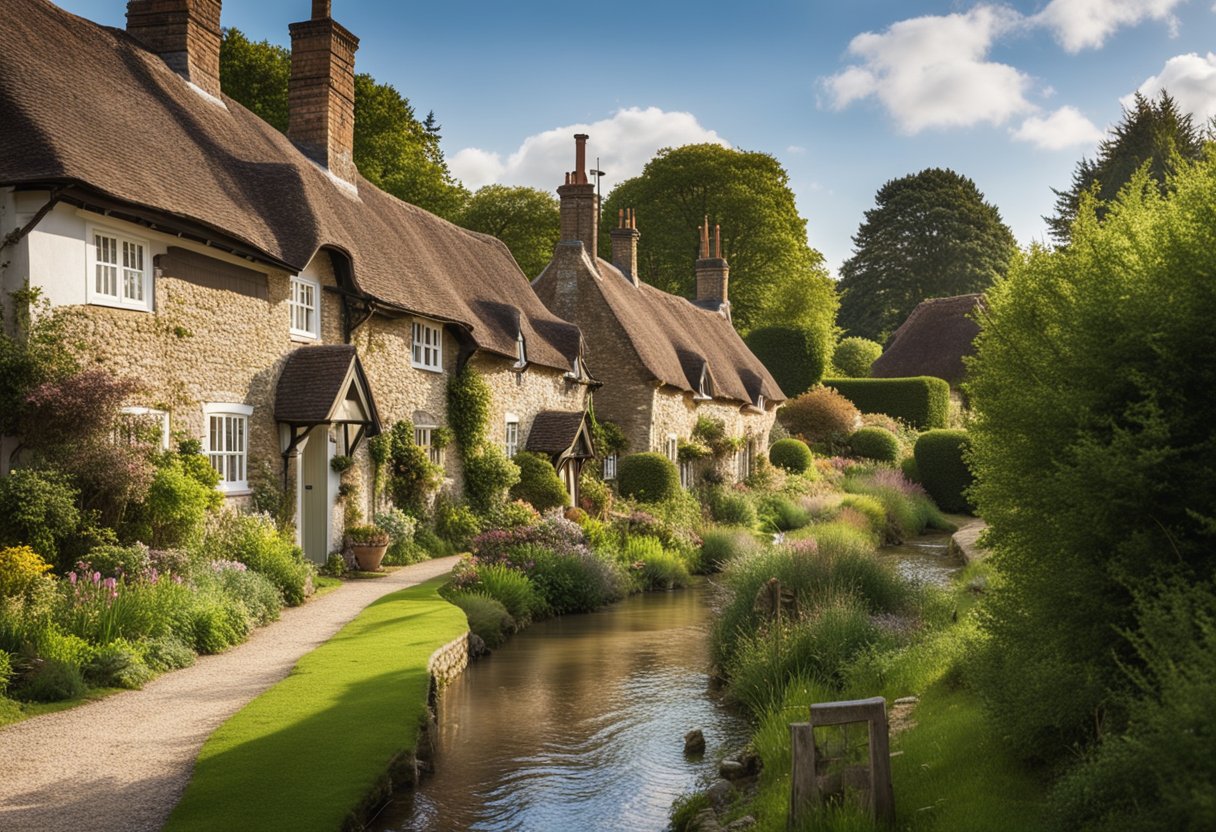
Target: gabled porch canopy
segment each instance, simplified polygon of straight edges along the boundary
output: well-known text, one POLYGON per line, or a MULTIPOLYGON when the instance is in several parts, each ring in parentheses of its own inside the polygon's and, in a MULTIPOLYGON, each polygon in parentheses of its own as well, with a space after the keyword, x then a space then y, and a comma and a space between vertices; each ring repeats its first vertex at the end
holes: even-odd
POLYGON ((341 425, 346 454, 353 454, 362 438, 378 435, 382 431, 371 388, 353 345, 319 345, 299 348, 289 355, 278 380, 275 399, 275 420, 288 428, 283 455, 290 455, 312 428, 318 425, 341 425))
POLYGON ((569 459, 586 459, 594 457, 594 447, 584 411, 542 411, 535 416, 526 443, 526 450, 549 455, 556 468, 569 459))

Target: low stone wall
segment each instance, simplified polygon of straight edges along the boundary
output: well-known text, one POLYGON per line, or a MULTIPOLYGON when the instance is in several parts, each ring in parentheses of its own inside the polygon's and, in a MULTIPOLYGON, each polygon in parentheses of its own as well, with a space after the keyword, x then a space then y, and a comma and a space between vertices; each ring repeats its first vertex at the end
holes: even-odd
POLYGON ((428 661, 428 670, 437 684, 441 687, 458 677, 468 665, 469 655, 469 633, 465 633, 434 652, 428 661))

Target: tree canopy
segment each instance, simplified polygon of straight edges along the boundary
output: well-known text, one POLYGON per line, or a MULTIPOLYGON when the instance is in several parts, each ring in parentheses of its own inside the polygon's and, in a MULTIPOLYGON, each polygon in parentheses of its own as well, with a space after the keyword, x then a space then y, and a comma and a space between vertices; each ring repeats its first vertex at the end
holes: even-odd
MULTIPOLYGON (((439 127, 432 111, 424 124, 417 119, 409 101, 390 85, 379 83, 366 73, 356 75, 354 160, 360 173, 376 186, 401 199, 448 218, 454 218, 463 206, 468 192, 451 176, 439 145, 439 127)), ((288 82, 290 75, 290 51, 266 41, 253 42, 237 29, 227 28, 221 44, 221 80, 223 91, 284 133, 288 125, 288 82)))
POLYGON ((1076 217, 1081 195, 1095 189, 1100 202, 1096 208, 1099 220, 1106 216, 1105 203, 1112 202, 1138 169, 1146 165, 1151 179, 1164 194, 1167 177, 1180 160, 1196 160, 1202 157, 1203 139, 1190 114, 1181 112, 1172 97, 1163 91, 1158 99, 1149 99, 1136 92, 1131 108, 1124 108, 1122 117, 1109 136, 1100 142, 1096 159, 1083 158, 1076 167, 1070 187, 1063 191, 1052 189, 1057 197, 1054 216, 1045 218, 1053 239, 1060 244, 1068 243, 1072 224, 1076 217))
POLYGON ((522 270, 530 279, 539 275, 549 261, 559 237, 560 214, 558 201, 552 194, 532 188, 497 185, 489 185, 480 189, 471 196, 455 221, 464 227, 495 236, 507 245, 522 270))
POLYGON ((948 169, 932 168, 885 183, 876 194, 876 207, 868 211, 854 239, 854 254, 841 266, 839 325, 851 335, 882 341, 924 300, 982 291, 1006 273, 1016 248, 1015 238, 995 207, 987 202, 972 180, 948 169))
POLYGON ((723 254, 731 266, 729 297, 736 326, 744 333, 761 326, 787 325, 810 331, 830 347, 837 300, 821 254, 808 246, 805 221, 797 212, 787 173, 775 158, 765 153, 741 151, 709 143, 660 150, 639 175, 616 186, 604 203, 600 256, 610 257, 610 235, 620 208, 635 208, 640 237, 638 263, 640 279, 663 290, 689 298, 695 296, 695 265, 699 244, 698 228, 705 218, 721 226, 723 254))

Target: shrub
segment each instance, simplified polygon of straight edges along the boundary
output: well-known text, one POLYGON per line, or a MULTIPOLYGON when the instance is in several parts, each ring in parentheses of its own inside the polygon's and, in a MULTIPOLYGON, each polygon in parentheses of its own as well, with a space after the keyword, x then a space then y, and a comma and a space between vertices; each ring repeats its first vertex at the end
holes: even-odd
POLYGON ((490 529, 511 529, 536 525, 541 521, 541 516, 531 504, 525 501, 515 500, 516 501, 505 502, 495 508, 486 519, 484 527, 490 529))
POLYGON ((485 564, 477 567, 476 573, 477 577, 476 590, 500 602, 509 613, 519 627, 525 626, 535 617, 544 613, 545 603, 528 577, 522 573, 502 564, 485 564))
POLYGON ((21 676, 15 691, 16 696, 20 699, 37 702, 55 702, 74 698, 83 694, 86 687, 80 665, 56 659, 35 659, 21 676))
POLYGON ((752 330, 746 338, 746 343, 749 348, 770 372, 782 390, 789 396, 800 394, 819 382, 826 368, 832 347, 830 333, 822 332, 789 326, 768 326, 752 330))
POLYGON ((14 674, 10 653, 0 649, 0 696, 4 695, 14 674))
POLYGON ((469 506, 443 498, 436 501, 434 522, 436 533, 451 544, 456 551, 467 551, 472 540, 480 531, 480 519, 469 506))
POLYGON ((392 507, 385 511, 378 513, 374 517, 375 524, 389 536, 389 544, 384 559, 386 563, 397 565, 405 564, 424 559, 419 548, 414 545, 414 537, 418 522, 399 508, 392 507))
POLYGON ((0 547, 0 598, 9 597, 24 596, 29 590, 51 567, 30 546, 0 547))
POLYGON ((782 531, 790 531, 802 528, 810 523, 811 519, 810 512, 783 495, 771 494, 762 498, 758 507, 762 523, 767 528, 782 531))
POLYGON ((422 514, 431 494, 442 481, 442 469, 430 462, 427 451, 415 443, 414 426, 409 421, 401 420, 393 425, 388 437, 387 482, 386 487, 396 507, 418 515, 422 514))
POLYGON ((919 469, 915 456, 910 456, 903 459, 900 463, 900 470, 904 477, 911 482, 923 484, 920 476, 919 469))
POLYGON ((484 443, 479 452, 464 455, 465 496, 470 505, 478 512, 487 513, 502 502, 508 491, 519 481, 520 470, 506 455, 502 449, 495 445, 484 443))
POLYGON ((488 647, 495 648, 503 644, 516 628, 516 623, 503 604, 493 598, 474 592, 454 591, 447 594, 447 600, 465 612, 471 631, 482 639, 488 647))
POLYGON ((152 567, 149 549, 142 544, 137 543, 130 546, 106 545, 91 548, 87 556, 87 564, 104 577, 120 578, 124 577, 132 581, 140 580, 148 576, 152 567))
POLYGON ((584 547, 578 547, 568 552, 561 552, 536 543, 527 543, 512 548, 510 555, 512 562, 520 565, 544 600, 549 613, 557 615, 594 610, 621 596, 624 578, 608 563, 597 557, 584 547))
POLYGON ((863 427, 852 434, 849 439, 850 448, 855 456, 882 462, 894 462, 898 460, 900 455, 900 444, 898 439, 892 432, 880 427, 863 427))
POLYGON ((204 533, 202 549, 208 560, 236 560, 268 577, 279 589, 286 603, 293 606, 300 604, 311 590, 311 567, 303 558, 302 553, 287 535, 278 530, 272 520, 263 515, 247 515, 225 512, 209 523, 204 533))
POLYGON ((970 512, 973 508, 966 492, 973 483, 973 475, 965 460, 969 445, 968 432, 961 430, 932 430, 924 433, 918 438, 914 450, 915 465, 919 480, 941 509, 950 512, 970 512))
POLYGON ((534 452, 520 451, 511 459, 520 470, 519 481, 509 489, 509 496, 513 499, 526 501, 541 512, 554 508, 570 505, 570 499, 565 487, 549 459, 545 456, 534 452))
POLYGON ((926 376, 919 377, 888 379, 824 379, 824 385, 834 388, 861 410, 867 412, 883 413, 908 423, 920 430, 947 427, 950 409, 950 393, 948 383, 942 379, 926 376))
POLYGON ((172 634, 149 639, 145 644, 145 659, 148 665, 152 670, 160 672, 184 668, 192 665, 197 657, 194 651, 177 636, 172 634))
POLYGON ((282 597, 276 585, 266 576, 254 571, 245 569, 240 562, 214 561, 210 566, 210 574, 209 578, 224 595, 243 606, 251 622, 259 627, 279 619, 282 605, 282 597))
POLYGON ((768 456, 772 464, 790 473, 801 474, 811 467, 813 460, 813 455, 806 443, 794 438, 787 438, 776 441, 769 449, 768 456))
POLYGON ((744 494, 736 493, 720 487, 708 489, 705 495, 706 504, 714 521, 727 525, 751 528, 757 524, 758 516, 755 508, 750 499, 744 494))
POLYGON ((873 496, 861 494, 846 494, 841 500, 840 505, 845 508, 850 508, 858 512, 866 519, 868 527, 880 540, 885 536, 888 523, 887 513, 882 503, 873 496))
POLYGON ((137 689, 152 678, 153 673, 145 661, 142 650, 129 642, 120 639, 97 648, 92 657, 83 669, 84 680, 95 686, 137 689))
POLYGON ((613 493, 608 484, 585 468, 580 478, 579 487, 580 506, 594 518, 602 519, 608 516, 613 504, 613 493))
POLYGON ((909 481, 900 473, 888 468, 879 468, 872 473, 847 475, 843 482, 843 488, 854 495, 866 495, 878 501, 885 513, 887 539, 893 542, 899 542, 907 538, 921 533, 927 528, 932 528, 953 531, 954 527, 948 523, 920 486, 909 481))
POLYGON ((133 533, 155 548, 169 548, 190 543, 200 531, 207 512, 220 508, 222 497, 215 487, 218 481, 218 474, 202 454, 187 451, 183 453, 162 454, 144 501, 135 511, 136 518, 132 525, 133 533))
POLYGON ((871 365, 883 352, 882 346, 876 342, 862 337, 849 337, 841 340, 833 353, 832 364, 835 371, 845 378, 868 378, 871 374, 871 365))
POLYGON ((838 443, 843 441, 853 432, 860 420, 860 413, 850 401, 830 388, 819 386, 812 389, 785 404, 778 412, 778 419, 789 433, 810 442, 838 443))
POLYGON ((415 533, 415 543, 432 558, 446 557, 457 553, 451 543, 440 537, 430 526, 420 526, 415 533))
POLYGON ((750 532, 740 529, 715 529, 704 533, 700 557, 702 565, 709 570, 720 570, 733 560, 749 556, 756 553, 760 547, 754 536, 750 532))
POLYGON ((66 476, 49 470, 18 468, 0 479, 0 545, 27 545, 49 562, 57 560, 60 544, 75 532, 82 519, 77 507, 79 494, 66 476))
POLYGON ((196 601, 189 610, 190 633, 194 649, 200 654, 217 654, 243 641, 252 626, 243 605, 216 592, 201 592, 196 595, 196 601))
POLYGON ((674 497, 681 489, 678 471, 673 463, 666 457, 653 451, 628 455, 621 459, 618 466, 618 487, 622 495, 644 502, 657 503, 674 497))
POLYGON ((691 579, 687 567, 678 554, 664 549, 660 541, 652 537, 633 537, 626 540, 623 557, 636 568, 639 564, 644 589, 670 589, 686 586, 691 579))

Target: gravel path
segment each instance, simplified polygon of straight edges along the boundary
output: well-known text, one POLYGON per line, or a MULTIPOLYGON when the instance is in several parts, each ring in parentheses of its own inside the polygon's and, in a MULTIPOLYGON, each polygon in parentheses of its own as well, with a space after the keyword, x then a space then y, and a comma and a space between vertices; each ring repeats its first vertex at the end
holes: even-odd
POLYGON ((196 757, 207 737, 237 710, 285 676, 300 657, 326 641, 368 604, 386 594, 448 572, 458 559, 451 557, 405 567, 385 578, 352 582, 318 600, 284 611, 280 621, 254 632, 248 642, 220 655, 201 657, 194 666, 165 674, 138 691, 125 692, 63 712, 41 716, 0 729, 0 830, 7 832, 131 832, 160 829, 186 787, 196 757))

